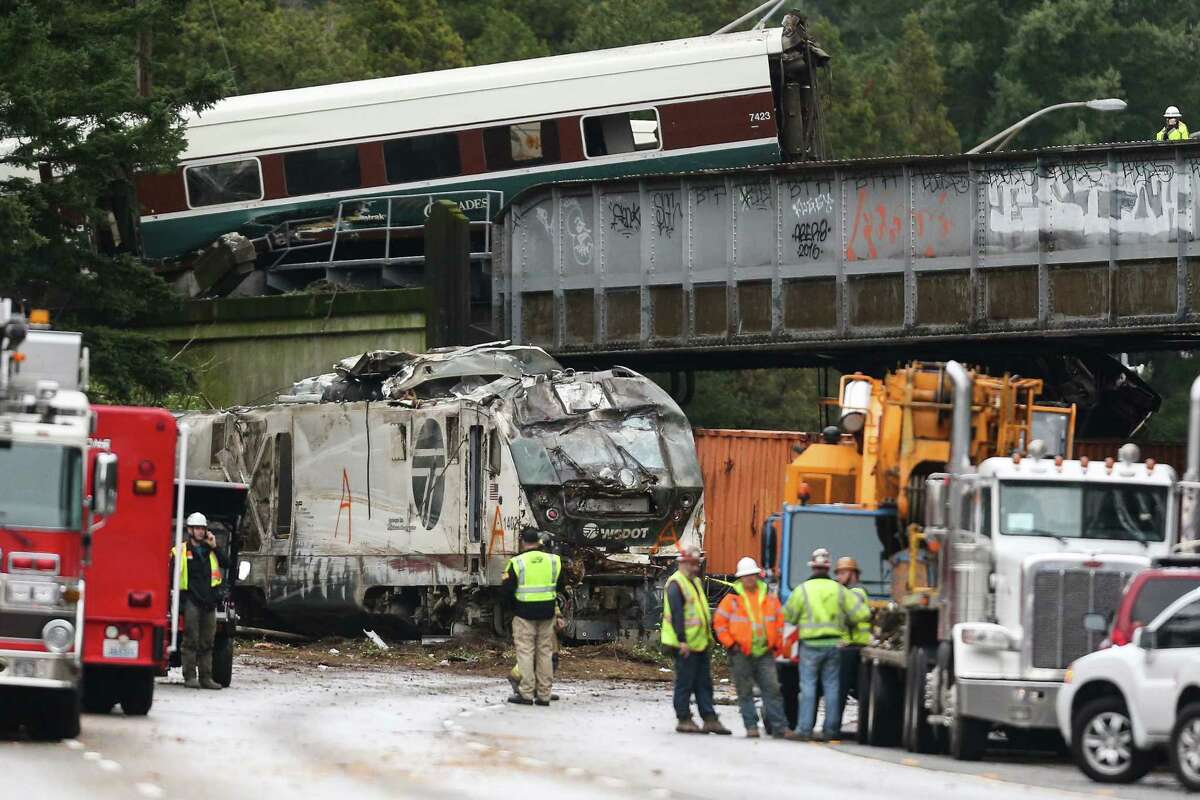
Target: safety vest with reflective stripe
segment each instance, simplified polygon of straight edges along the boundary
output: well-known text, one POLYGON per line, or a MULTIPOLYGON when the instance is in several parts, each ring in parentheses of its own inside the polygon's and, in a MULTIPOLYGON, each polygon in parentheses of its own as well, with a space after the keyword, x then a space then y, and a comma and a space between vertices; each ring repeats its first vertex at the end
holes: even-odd
POLYGON ((543 602, 556 600, 557 595, 556 588, 561 568, 561 560, 559 556, 538 550, 530 550, 512 557, 509 563, 516 575, 517 581, 516 598, 518 602, 543 602))
MULTIPOLYGON (((179 591, 188 591, 189 580, 187 562, 193 557, 193 553, 186 542, 179 545, 185 555, 181 557, 180 552, 176 548, 172 549, 179 571, 179 591)), ((209 549, 209 554, 211 586, 216 587, 222 583, 222 576, 218 560, 214 550, 209 549)))
POLYGON ((757 610, 747 595, 740 581, 734 584, 733 591, 723 596, 714 616, 714 629, 718 640, 726 649, 737 645, 745 655, 762 655, 768 652, 778 652, 781 646, 783 625, 782 609, 776 596, 769 592, 767 583, 758 581, 757 600, 757 610), (765 638, 766 650, 759 653, 752 653, 755 633, 765 638))
POLYGON ((1156 135, 1156 141, 1162 141, 1166 140, 1168 141, 1185 140, 1189 138, 1189 132, 1187 127, 1181 120, 1175 128, 1169 130, 1164 126, 1156 135))
POLYGON ((798 626, 800 642, 819 640, 840 640, 850 627, 869 618, 869 608, 861 597, 851 592, 831 577, 814 577, 797 586, 789 598, 785 611, 785 619, 798 626))
POLYGON ((847 644, 863 646, 869 645, 871 640, 871 623, 869 613, 869 600, 866 590, 861 586, 850 587, 850 592, 859 597, 868 609, 868 617, 864 620, 851 624, 847 633, 842 641, 847 644))
POLYGON ((668 590, 671 583, 676 583, 680 588, 684 605, 684 618, 685 642, 692 651, 700 652, 706 650, 712 640, 710 614, 707 600, 701 580, 697 577, 689 580, 678 570, 670 576, 664 589, 663 612, 661 627, 661 643, 668 647, 676 648, 680 646, 672 621, 668 590))

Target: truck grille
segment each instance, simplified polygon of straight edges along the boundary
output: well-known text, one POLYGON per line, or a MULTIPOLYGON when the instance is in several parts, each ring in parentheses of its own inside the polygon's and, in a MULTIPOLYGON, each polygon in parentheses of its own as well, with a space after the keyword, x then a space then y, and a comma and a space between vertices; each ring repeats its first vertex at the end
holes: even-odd
POLYGON ((1033 577, 1032 642, 1032 666, 1036 668, 1063 669, 1076 659, 1096 649, 1104 635, 1088 632, 1084 627, 1084 615, 1095 612, 1110 615, 1117 607, 1125 584, 1132 573, 1124 571, 1056 568, 1038 570, 1033 577))

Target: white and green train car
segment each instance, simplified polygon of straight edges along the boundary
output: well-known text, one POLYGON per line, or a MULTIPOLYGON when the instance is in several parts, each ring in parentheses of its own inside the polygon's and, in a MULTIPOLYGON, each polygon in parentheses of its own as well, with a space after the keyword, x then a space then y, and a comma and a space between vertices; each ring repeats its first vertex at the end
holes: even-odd
POLYGON ((137 177, 143 255, 149 259, 181 260, 227 233, 238 232, 256 241, 260 265, 327 260, 392 264, 420 260, 422 211, 439 196, 457 200, 472 220, 484 226, 517 191, 541 182, 746 165, 816 157, 817 137, 804 123, 813 116, 812 70, 828 58, 791 22, 790 27, 710 36, 583 53, 227 98, 187 121, 186 147, 175 171, 137 177))

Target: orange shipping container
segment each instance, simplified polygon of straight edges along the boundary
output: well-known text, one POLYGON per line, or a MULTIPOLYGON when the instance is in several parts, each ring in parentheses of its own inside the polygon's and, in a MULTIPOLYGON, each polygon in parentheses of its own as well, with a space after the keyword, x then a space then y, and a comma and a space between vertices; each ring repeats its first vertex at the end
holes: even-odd
POLYGON ((782 508, 786 466, 794 457, 793 446, 809 442, 809 434, 796 432, 704 429, 697 428, 694 434, 704 482, 706 527, 704 547, 707 555, 707 572, 711 574, 733 574, 739 558, 749 555, 759 560, 761 556, 761 527, 766 517, 782 508))

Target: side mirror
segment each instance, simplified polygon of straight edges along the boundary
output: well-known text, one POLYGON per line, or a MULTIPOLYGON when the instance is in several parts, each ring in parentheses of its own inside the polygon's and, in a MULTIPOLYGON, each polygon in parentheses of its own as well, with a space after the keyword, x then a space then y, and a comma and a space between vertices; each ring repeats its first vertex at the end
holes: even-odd
POLYGON ((1097 612, 1093 612, 1085 615, 1083 619, 1083 626, 1089 633, 1106 633, 1108 629, 1108 621, 1106 615, 1097 612))
POLYGON ((115 513, 117 504, 117 489, 118 485, 117 470, 118 457, 111 453, 99 453, 96 458, 93 471, 93 479, 91 503, 91 511, 100 516, 108 516, 115 513))
POLYGON ((1135 630, 1133 637, 1133 644, 1137 647, 1144 650, 1152 650, 1157 649, 1157 632, 1143 627, 1135 630))

